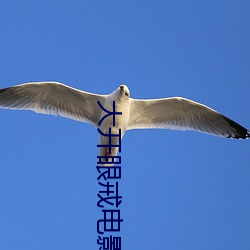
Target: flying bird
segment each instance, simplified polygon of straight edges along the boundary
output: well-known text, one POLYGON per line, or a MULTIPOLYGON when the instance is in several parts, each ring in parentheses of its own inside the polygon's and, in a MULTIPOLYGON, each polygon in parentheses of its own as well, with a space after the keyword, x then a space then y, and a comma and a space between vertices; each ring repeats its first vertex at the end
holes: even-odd
MULTIPOLYGON (((38 113, 56 115, 91 124, 100 129, 103 135, 100 133, 100 145, 109 145, 109 137, 104 135, 109 133, 109 127, 112 134, 119 134, 119 128, 121 133, 121 139, 127 130, 138 129, 147 129, 154 128, 180 130, 193 130, 227 138, 245 139, 250 137, 250 131, 232 120, 212 109, 200 103, 181 97, 176 97, 157 99, 148 99, 146 100, 130 98, 130 91, 126 85, 120 85, 115 91, 108 95, 102 95, 91 93, 76 89, 58 82, 34 82, 17 85, 9 88, 0 89, 0 108, 23 110, 31 110, 38 113), (115 101, 115 112, 122 112, 122 115, 115 115, 115 124, 113 124, 113 115, 107 116, 107 111, 113 111, 113 101, 115 101)), ((100 147, 99 156, 116 156, 118 153, 118 147, 110 147, 105 146, 100 147)), ((111 145, 118 145, 119 141, 119 137, 111 137, 111 145)))

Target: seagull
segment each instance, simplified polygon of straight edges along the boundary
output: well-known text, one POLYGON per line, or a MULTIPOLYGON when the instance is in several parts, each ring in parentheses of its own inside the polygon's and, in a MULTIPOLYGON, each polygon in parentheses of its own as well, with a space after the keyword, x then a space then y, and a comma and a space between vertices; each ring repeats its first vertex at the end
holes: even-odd
MULTIPOLYGON (((119 147, 119 136, 111 137, 111 141, 112 147, 109 147, 109 138, 108 134, 117 135, 120 133, 121 140, 127 130, 138 129, 150 129, 154 128, 178 130, 193 130, 214 135, 228 138, 245 139, 250 137, 250 131, 232 120, 205 105, 182 97, 175 97, 156 99, 136 99, 130 98, 130 91, 126 85, 120 85, 115 91, 108 95, 103 95, 91 93, 76 89, 58 82, 32 82, 14 86, 8 88, 0 89, 0 108, 23 110, 31 110, 43 114, 57 115, 94 125, 98 130, 100 134, 100 145, 99 156, 105 158, 117 156, 119 147), (111 112, 113 109, 118 115, 107 115, 107 112, 111 112)), ((102 165, 111 165, 107 163, 102 165)))

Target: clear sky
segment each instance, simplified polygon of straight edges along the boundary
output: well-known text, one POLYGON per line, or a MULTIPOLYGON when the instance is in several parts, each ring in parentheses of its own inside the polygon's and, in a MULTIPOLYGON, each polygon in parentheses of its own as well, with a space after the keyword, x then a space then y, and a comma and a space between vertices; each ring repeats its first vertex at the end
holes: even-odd
MULTIPOLYGON (((0 2, 0 88, 32 81, 58 81, 86 91, 103 94, 109 94, 123 82, 129 86, 132 98, 153 98, 181 96, 203 103, 217 110, 246 127, 250 128, 249 95, 250 39, 250 2, 240 0, 182 1, 122 1, 118 0, 94 1, 13 0, 0 2)), ((123 197, 120 207, 123 221, 121 225, 122 249, 137 250, 193 250, 250 249, 250 166, 249 161, 250 141, 226 139, 199 133, 162 130, 135 130, 127 132, 122 143, 122 178, 119 182, 119 192, 123 197)), ((27 111, 0 110, 1 131, 0 150, 0 249, 11 250, 98 249, 97 241, 96 221, 102 217, 101 210, 97 206, 99 186, 97 181, 96 160, 99 133, 92 126, 64 118, 42 115, 27 111)))

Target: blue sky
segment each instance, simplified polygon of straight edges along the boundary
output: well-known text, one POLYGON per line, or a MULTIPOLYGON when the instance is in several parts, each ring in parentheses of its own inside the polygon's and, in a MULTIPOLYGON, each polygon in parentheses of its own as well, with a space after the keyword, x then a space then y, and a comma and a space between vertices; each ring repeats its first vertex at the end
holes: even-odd
MULTIPOLYGON (((123 82, 129 86, 132 98, 156 98, 174 96, 181 96, 201 102, 217 110, 246 127, 250 128, 249 97, 249 87, 250 49, 249 45, 250 1, 115 1, 111 0, 103 1, 20 1, 15 0, 0 2, 0 88, 32 81, 58 81, 86 91, 103 94, 109 94, 123 82)), ((120 208, 123 221, 121 227, 122 249, 192 250, 199 249, 250 249, 250 190, 249 141, 224 139, 199 133, 161 130, 134 130, 127 133, 122 142, 122 178, 119 184, 119 193, 124 197, 120 208)), ((97 241, 96 221, 101 218, 101 209, 96 206, 98 190, 96 164, 98 133, 92 126, 63 118, 43 115, 25 111, 0 110, 1 129, 0 152, 0 249, 10 250, 71 249, 98 249, 97 241)))

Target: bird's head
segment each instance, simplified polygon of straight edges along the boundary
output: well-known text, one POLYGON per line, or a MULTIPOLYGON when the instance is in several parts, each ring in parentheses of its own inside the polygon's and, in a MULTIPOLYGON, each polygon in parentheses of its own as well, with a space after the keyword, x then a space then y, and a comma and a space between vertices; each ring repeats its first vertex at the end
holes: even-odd
POLYGON ((123 84, 122 85, 121 84, 119 88, 120 90, 120 94, 122 97, 123 98, 129 98, 130 96, 130 92, 127 86, 123 84))
POLYGON ((127 86, 122 84, 122 85, 119 86, 115 91, 111 93, 112 98, 110 99, 113 99, 115 101, 125 102, 129 102, 130 93, 128 88, 127 86))

